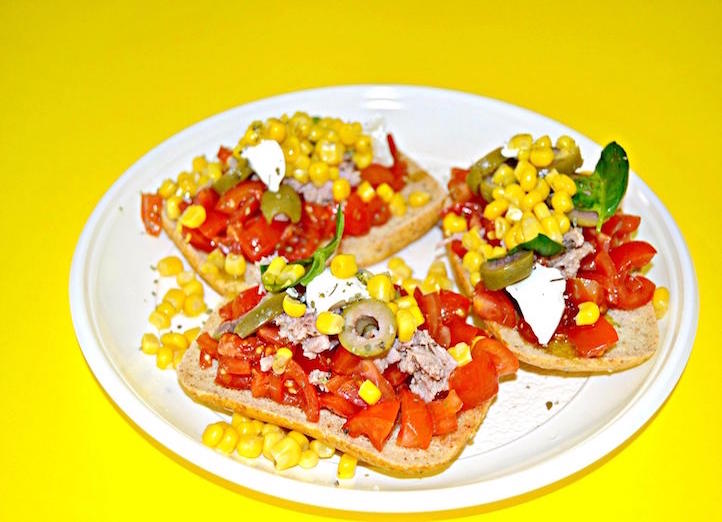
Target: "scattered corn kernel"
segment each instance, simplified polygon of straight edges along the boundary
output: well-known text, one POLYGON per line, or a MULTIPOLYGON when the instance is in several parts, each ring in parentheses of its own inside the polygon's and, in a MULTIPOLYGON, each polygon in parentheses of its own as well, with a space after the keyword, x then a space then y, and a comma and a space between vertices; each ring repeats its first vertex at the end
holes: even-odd
POLYGON ((501 187, 508 185, 514 182, 515 179, 514 174, 514 169, 507 164, 503 163, 495 171, 492 177, 492 183, 501 187))
POLYGON ((201 437, 201 440, 203 444, 209 447, 214 448, 217 446, 223 436, 225 429, 226 423, 222 422, 219 422, 208 425, 205 429, 201 437))
POLYGON ((237 451, 240 456, 247 458, 256 458, 261 455, 263 448, 263 437, 251 434, 246 434, 244 435, 240 435, 237 445, 237 451))
POLYGON ((387 203, 389 203, 393 197, 395 193, 391 186, 384 182, 379 185, 376 190, 377 193, 380 198, 387 203))
POLYGON ((470 272, 477 271, 479 270, 481 265, 484 261, 480 253, 475 251, 469 250, 464 256, 462 262, 465 269, 470 272))
POLYGON ((264 424, 258 420, 254 419, 247 422, 242 422, 237 425, 236 429, 240 435, 259 435, 262 431, 264 424))
POLYGON ((161 343, 169 347, 174 350, 186 350, 189 345, 188 341, 184 335, 180 333, 176 332, 170 332, 163 334, 160 338, 161 343))
POLYGON ((285 470, 297 465, 300 461, 301 453, 301 448, 294 438, 286 436, 279 441, 271 448, 270 452, 273 458, 276 470, 285 470))
POLYGON ((166 199, 174 195, 177 189, 177 185, 173 180, 169 179, 165 179, 161 184, 158 190, 159 195, 165 199, 166 199))
POLYGON ((287 365, 294 355, 289 348, 283 347, 278 349, 274 355, 272 366, 272 370, 275 374, 280 375, 284 373, 287 365))
POLYGON ((403 197, 400 193, 395 193, 389 202, 389 208, 391 212, 394 216, 401 216, 405 215, 407 210, 406 203, 403 197))
POLYGON ((156 354, 161 346, 160 342, 157 336, 151 333, 145 333, 141 339, 141 350, 145 353, 151 355, 156 354))
POLYGON ((341 315, 326 311, 319 314, 316 320, 316 327, 319 332, 326 335, 337 335, 343 330, 344 324, 344 319, 341 315))
POLYGON ((225 428, 222 436, 220 440, 216 446, 216 449, 222 452, 227 454, 231 454, 236 448, 239 439, 239 435, 237 431, 230 425, 227 424, 223 427, 225 428))
POLYGON ((563 150, 572 150, 576 145, 574 139, 567 135, 562 135, 557 138, 556 144, 556 148, 563 150))
POLYGON ((411 313, 416 323, 417 327, 422 325, 425 321, 425 319, 418 305, 415 305, 408 309, 411 313))
POLYGON ((576 185, 572 178, 565 174, 557 174, 556 176, 552 176, 551 180, 548 174, 546 179, 547 179, 552 189, 556 192, 566 192, 569 196, 573 196, 576 192, 576 185))
POLYGON ((252 419, 246 416, 236 412, 232 413, 231 424, 234 428, 236 428, 241 424, 246 422, 250 422, 252 419))
POLYGON ((149 323, 153 325, 156 329, 161 330, 166 329, 170 327, 170 320, 168 316, 156 310, 150 314, 149 319, 149 323))
POLYGON ((497 199, 487 204, 485 208, 484 207, 483 215, 486 219, 493 220, 502 215, 508 210, 509 206, 509 202, 505 199, 497 199))
POLYGON ((245 275, 246 267, 246 263, 245 259, 243 255, 230 253, 225 256, 224 265, 224 269, 227 274, 237 277, 245 275))
POLYGON ((319 456, 313 451, 308 449, 302 451, 298 464, 301 468, 305 469, 309 469, 314 468, 318 464, 319 460, 319 456))
POLYGON ((204 289, 202 284, 197 279, 193 279, 181 287, 182 291, 186 296, 186 302, 187 298, 193 295, 202 296, 204 295, 204 289))
POLYGON ((513 135, 507 144, 507 147, 514 150, 527 149, 532 146, 533 139, 531 135, 532 134, 524 133, 513 135))
POLYGON ((179 219, 179 223, 183 226, 193 229, 197 228, 204 223, 206 216, 206 209, 201 205, 194 204, 187 207, 179 219))
POLYGON ((552 146, 551 138, 547 135, 544 135, 540 137, 535 141, 534 140, 533 146, 538 147, 551 148, 552 146))
POLYGON ((263 427, 261 433, 264 437, 270 433, 274 432, 283 433, 283 429, 276 425, 271 423, 266 423, 263 427))
POLYGON ((337 478, 342 479, 351 479, 355 474, 357 463, 357 459, 352 456, 347 454, 343 454, 339 461, 337 472, 337 478))
POLYGON ((178 368, 182 360, 185 353, 185 351, 183 350, 174 350, 173 352, 172 365, 174 369, 178 368))
POLYGON ((568 212, 573 209, 573 204, 570 197, 566 192, 562 191, 556 191, 552 196, 551 203, 556 212, 563 213, 568 212))
POLYGON ((524 241, 529 241, 533 239, 538 236, 541 231, 541 227, 540 223, 534 215, 530 213, 525 213, 525 214, 520 222, 521 227, 524 241))
POLYGON ((199 315, 206 310, 206 306, 201 295, 194 294, 187 297, 183 307, 184 314, 189 317, 195 317, 199 315))
POLYGON ((412 295, 414 294, 414 290, 421 285, 421 281, 415 278, 410 277, 401 282, 401 286, 403 287, 407 294, 412 295))
POLYGON ((420 191, 413 191, 409 196, 408 200, 409 204, 413 207, 421 207, 425 205, 430 201, 431 197, 428 192, 420 191))
POLYGON ((350 194, 351 188, 348 180, 341 178, 334 180, 332 187, 332 191, 334 200, 338 202, 346 200, 350 194))
POLYGON ((600 311, 597 304, 591 301, 587 301, 579 304, 579 310, 575 318, 575 321, 578 326, 591 325, 597 322, 600 316, 600 311))
POLYGON ((653 297, 652 302, 655 312, 657 318, 660 319, 665 315, 667 311, 669 306, 670 296, 669 290, 665 287, 656 287, 653 297))
POLYGON ((364 400, 367 404, 372 405, 376 404, 379 400, 381 396, 381 393, 379 389, 374 383, 367 379, 360 385, 358 392, 360 398, 364 400))
POLYGON ((454 359, 460 367, 465 365, 472 361, 470 346, 465 342, 460 342, 455 345, 447 350, 448 352, 454 359))
POLYGON ((477 226, 474 226, 468 231, 463 234, 461 239, 463 247, 469 250, 478 250, 481 246, 483 244, 483 240, 477 226))
POLYGON ((554 216, 549 216, 541 220, 542 228, 543 232, 551 239, 557 242, 562 243, 562 236, 560 228, 558 223, 554 216))
POLYGON ((443 218, 442 223, 443 230, 446 236, 451 235, 455 233, 464 232, 467 230, 467 222, 465 218, 450 212, 443 218))
POLYGON ((174 221, 178 219, 181 215, 180 204, 182 202, 182 198, 179 196, 170 196, 166 201, 166 212, 169 218, 174 221))
POLYGON ((504 198, 512 205, 518 207, 520 206, 525 193, 521 186, 517 183, 513 183, 504 188, 504 198))
POLYGON ((527 192, 531 190, 536 186, 537 180, 537 173, 536 169, 532 164, 525 160, 523 160, 518 162, 514 170, 514 174, 519 183, 519 185, 523 191, 527 192))
POLYGON ((194 272, 190 271, 182 271, 176 275, 176 283, 181 287, 182 287, 194 280, 195 276, 194 272))
POLYGON ((318 162, 311 163, 308 169, 309 179, 316 187, 320 187, 324 185, 329 179, 329 167, 327 163, 320 161, 316 161, 318 162))
POLYGON ((523 216, 523 211, 514 205, 510 206, 505 215, 506 219, 510 221, 515 223, 520 221, 523 216))
POLYGON ((530 211, 538 204, 544 200, 542 193, 535 188, 530 191, 522 198, 521 203, 521 209, 524 211, 530 211))
POLYGON ((285 295, 282 304, 284 312, 291 317, 302 317, 306 312, 306 305, 288 295, 285 295))
POLYGON ((392 257, 388 262, 388 267, 392 274, 402 279, 411 277, 412 273, 411 268, 407 265, 405 261, 399 257, 392 257))
POLYGON ((367 203, 371 201, 374 197, 376 193, 372 185, 368 181, 364 181, 357 187, 357 192, 362 201, 367 203))
POLYGON ((354 255, 348 254, 338 254, 332 259, 330 267, 332 273, 335 277, 343 279, 349 278, 355 275, 358 271, 358 267, 354 255))
POLYGON ((273 461, 273 456, 271 450, 279 441, 285 438, 285 433, 282 431, 273 431, 264 435, 263 450, 263 454, 267 459, 273 461))
POLYGON ((213 263, 207 260, 203 262, 199 268, 199 272, 204 275, 209 276, 217 276, 220 272, 219 268, 213 263))
POLYGON ((222 175, 222 168, 219 162, 213 162, 208 164, 208 175, 211 181, 217 181, 222 175))
POLYGON ((554 216, 558 223, 561 233, 564 234, 570 230, 571 224, 568 216, 562 213, 556 213, 554 216))
POLYGON ((472 286, 476 286, 481 280, 481 276, 479 271, 470 273, 470 281, 472 285, 472 286))
POLYGON ((172 364, 173 358, 173 351, 170 347, 166 346, 161 346, 158 350, 156 354, 156 363, 157 367, 161 369, 165 369, 172 364))
POLYGON ((181 310, 186 297, 182 290, 178 288, 170 288, 165 294, 162 301, 168 303, 173 306, 175 310, 181 310))
POLYGON ((533 206, 533 211, 536 217, 540 220, 547 217, 551 216, 550 210, 544 202, 540 202, 533 206))
POLYGON ((163 258, 159 261, 157 265, 157 269, 160 275, 164 277, 176 275, 183 271, 183 264, 181 260, 176 256, 168 256, 163 258))
POLYGON ((400 342, 407 342, 411 340, 417 327, 417 324, 413 314, 410 310, 399 309, 396 314, 397 330, 398 338, 400 342))
POLYGON ((391 280, 386 274, 377 274, 368 279, 367 283, 367 287, 370 297, 386 302, 392 301, 395 295, 395 289, 391 280))
POLYGON ((301 449, 301 450, 305 450, 309 448, 309 441, 307 437, 302 433, 298 431, 294 430, 288 433, 287 436, 293 439, 297 442, 301 449))
POLYGON ((320 458, 329 458, 334 455, 335 451, 333 447, 327 445, 322 442, 317 440, 310 441, 310 449, 316 453, 320 458))

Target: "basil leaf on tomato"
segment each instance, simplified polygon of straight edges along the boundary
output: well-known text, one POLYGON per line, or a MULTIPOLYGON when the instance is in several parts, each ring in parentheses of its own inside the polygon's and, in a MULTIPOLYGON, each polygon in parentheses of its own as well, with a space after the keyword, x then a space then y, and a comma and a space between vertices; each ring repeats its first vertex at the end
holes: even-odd
POLYGON ((538 234, 536 237, 528 241, 518 245, 508 252, 508 254, 512 254, 521 250, 531 251, 545 257, 551 257, 561 253, 564 248, 562 244, 556 242, 544 234, 538 234))
POLYGON ((622 147, 615 142, 610 142, 603 150, 593 173, 588 176, 579 175, 574 177, 577 188, 577 192, 573 197, 575 209, 595 211, 598 215, 597 230, 601 230, 601 225, 614 214, 619 206, 626 192, 629 176, 629 163, 626 153, 622 147))

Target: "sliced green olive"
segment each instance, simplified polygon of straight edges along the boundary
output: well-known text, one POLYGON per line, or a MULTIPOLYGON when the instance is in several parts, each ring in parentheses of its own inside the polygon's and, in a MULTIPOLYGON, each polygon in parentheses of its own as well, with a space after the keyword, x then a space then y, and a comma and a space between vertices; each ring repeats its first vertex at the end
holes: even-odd
POLYGON ((241 181, 240 176, 236 173, 230 172, 223 175, 217 180, 212 184, 213 188, 218 194, 222 195, 230 189, 241 181))
POLYGON ((289 185, 281 185, 276 193, 268 190, 263 193, 261 200, 261 211, 267 222, 271 222, 276 215, 283 214, 287 216, 293 223, 297 223, 301 219, 302 204, 299 196, 289 185))
POLYGON ((396 328, 395 319, 392 311, 384 302, 374 299, 364 299, 351 304, 344 309, 343 314, 345 322, 344 329, 338 336, 339 341, 346 350, 360 357, 372 357, 380 355, 387 351, 393 344, 396 334, 396 328))
POLYGON ((487 202, 493 201, 493 191, 498 185, 493 184, 491 180, 491 176, 483 179, 480 188, 481 194, 483 199, 487 202))
POLYGON ((244 315, 240 317, 234 328, 234 332, 242 338, 249 336, 266 323, 283 313, 283 307, 282 305, 285 294, 285 292, 274 294, 270 294, 263 299, 252 309, 244 315))
POLYGON ((490 290, 499 290, 524 279, 530 275, 532 271, 534 260, 534 254, 530 251, 519 251, 505 257, 488 261, 483 264, 480 269, 480 273, 485 287, 490 290))
POLYGON ((482 182, 486 177, 492 175, 500 165, 506 161, 506 158, 501 154, 502 148, 500 147, 490 152, 473 164, 466 178, 466 182, 471 191, 475 194, 479 194, 482 182))
POLYGON ((592 210, 585 210, 573 209, 569 214, 569 220, 577 226, 584 227, 595 227, 599 221, 599 216, 597 212, 592 210))
POLYGON ((581 167, 583 162, 580 151, 578 147, 574 147, 572 151, 566 150, 561 150, 555 149, 555 156, 553 162, 549 167, 550 171, 552 168, 556 169, 559 173, 568 174, 573 174, 577 169, 581 167))

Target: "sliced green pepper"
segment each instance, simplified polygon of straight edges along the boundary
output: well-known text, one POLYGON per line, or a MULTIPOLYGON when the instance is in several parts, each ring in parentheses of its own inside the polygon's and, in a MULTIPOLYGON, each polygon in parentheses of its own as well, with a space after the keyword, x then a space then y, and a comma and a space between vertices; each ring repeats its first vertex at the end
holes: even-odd
POLYGON ((302 205, 299 195, 289 185, 280 185, 278 192, 273 192, 267 189, 263 194, 261 200, 261 212, 269 224, 275 216, 280 214, 284 214, 290 219, 292 223, 296 223, 301 219, 302 205))
POLYGON ((499 290, 524 279, 530 275, 532 271, 534 260, 534 256, 533 252, 525 250, 521 250, 505 257, 488 261, 483 264, 480 269, 480 273, 485 287, 490 290, 499 290))
POLYGON ((508 254, 512 254, 522 250, 526 250, 538 253, 540 255, 546 257, 551 257, 557 255, 564 249, 563 245, 554 241, 544 234, 538 234, 537 236, 530 240, 520 244, 508 252, 508 254))
POLYGON ((233 331, 242 338, 249 336, 266 323, 283 313, 283 300, 286 294, 282 292, 277 294, 269 294, 263 299, 252 309, 240 318, 233 331))
POLYGON ((555 169, 560 173, 569 175, 575 173, 576 170, 581 167, 583 162, 580 151, 578 147, 574 147, 574 149, 570 151, 566 150, 555 150, 555 155, 552 164, 548 167, 550 169, 548 170, 555 169))
POLYGON ((466 182, 471 191, 475 194, 479 194, 480 189, 484 178, 493 174, 500 165, 506 161, 506 158, 501 154, 502 148, 500 147, 490 152, 473 164, 466 178, 466 182))
POLYGON ((220 177, 220 178, 213 183, 213 189, 220 195, 222 195, 230 189, 241 181, 240 175, 234 172, 228 172, 220 177))

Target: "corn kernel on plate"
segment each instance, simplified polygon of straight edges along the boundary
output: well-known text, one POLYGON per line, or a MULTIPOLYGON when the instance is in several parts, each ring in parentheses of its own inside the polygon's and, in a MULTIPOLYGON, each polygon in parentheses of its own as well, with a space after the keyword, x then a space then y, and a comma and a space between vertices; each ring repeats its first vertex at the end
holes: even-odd
MULTIPOLYGON (((174 261, 157 261, 178 254, 169 239, 157 240, 142 232, 138 193, 157 188, 159 181, 179 172, 198 154, 214 154, 218 144, 234 142, 250 121, 297 110, 335 115, 362 121, 382 115, 400 145, 445 185, 450 166, 467 165, 483 150, 518 132, 572 136, 580 146, 584 158, 598 158, 600 146, 553 120, 507 104, 468 94, 424 87, 378 86, 337 87, 298 92, 254 102, 211 117, 173 136, 141 158, 106 193, 89 219, 77 245, 70 276, 70 303, 76 334, 87 363, 108 394, 139 427, 183 459, 243 487, 297 502, 348 510, 390 512, 434 511, 482 504, 518 495, 554 482, 579 471, 613 450, 636 432, 654 414, 674 388, 690 354, 697 324, 698 292, 692 261, 680 232, 664 206, 638 176, 632 174, 623 208, 643 217, 640 234, 659 250, 649 277, 670 290, 669 312, 659 324, 661 339, 658 352, 649 362, 625 372, 594 378, 536 373, 521 368, 514 380, 505 383, 475 439, 452 466, 440 474, 420 479, 402 479, 384 475, 344 457, 301 439, 264 448, 264 439, 274 428, 246 422, 238 431, 225 428, 238 421, 194 403, 179 388, 173 368, 192 330, 206 318, 205 310, 221 302, 219 296, 174 261), (299 464, 277 472, 263 452, 272 450, 278 460, 299 464), (230 445, 238 449, 230 457, 221 450, 230 445)), ((441 230, 436 228, 398 254, 419 274, 425 273, 440 251, 441 230)), ((385 263, 371 269, 378 272, 387 269, 385 263)))

